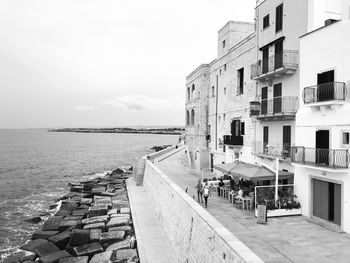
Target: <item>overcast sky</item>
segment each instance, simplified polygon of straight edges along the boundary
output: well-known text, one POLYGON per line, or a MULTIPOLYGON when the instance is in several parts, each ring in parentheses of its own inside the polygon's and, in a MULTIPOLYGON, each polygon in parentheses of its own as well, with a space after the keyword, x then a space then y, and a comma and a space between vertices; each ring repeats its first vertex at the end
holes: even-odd
POLYGON ((201 63, 210 63, 216 56, 217 31, 229 20, 253 21, 255 0, 124 0, 0 0, 0 128, 94 127, 103 126, 151 125, 184 125, 185 77, 201 63))

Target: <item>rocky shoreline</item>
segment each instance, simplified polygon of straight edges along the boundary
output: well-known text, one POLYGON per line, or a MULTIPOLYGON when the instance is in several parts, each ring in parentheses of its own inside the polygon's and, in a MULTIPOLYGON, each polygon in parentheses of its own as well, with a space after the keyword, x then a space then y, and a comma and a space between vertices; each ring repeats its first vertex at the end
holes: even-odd
MULTIPOLYGON (((50 263, 122 263, 127 262, 131 263, 139 261, 130 209, 125 180, 129 178, 132 174, 132 167, 128 168, 119 168, 108 174, 106 176, 87 181, 76 183, 70 183, 70 192, 60 198, 58 205, 53 205, 49 208, 53 209, 57 206, 57 211, 45 221, 41 228, 34 232, 31 240, 21 246, 20 250, 6 259, 4 263, 20 262, 27 263, 35 262, 50 263)), ((33 223, 40 220, 36 218, 33 223)))

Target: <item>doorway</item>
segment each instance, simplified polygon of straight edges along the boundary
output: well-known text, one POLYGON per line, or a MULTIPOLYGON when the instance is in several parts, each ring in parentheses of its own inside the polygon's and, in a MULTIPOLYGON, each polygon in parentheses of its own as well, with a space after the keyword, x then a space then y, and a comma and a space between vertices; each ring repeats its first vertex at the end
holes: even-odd
POLYGON ((316 164, 320 165, 324 165, 328 166, 329 164, 329 130, 320 130, 316 131, 316 148, 315 150, 316 164))
POLYGON ((282 83, 278 83, 273 86, 273 98, 274 96, 273 103, 273 113, 281 113, 282 111, 282 83))
POLYGON ((263 146, 264 154, 267 150, 268 141, 269 133, 269 128, 270 127, 266 126, 264 127, 263 128, 263 146))
POLYGON ((312 192, 313 204, 313 216, 329 221, 336 224, 340 226, 341 224, 341 185, 336 183, 329 182, 316 179, 312 179, 313 193, 312 192))
POLYGON ((317 84, 318 86, 317 91, 317 101, 326 101, 333 100, 334 98, 334 70, 330 70, 319 74, 317 76, 317 84), (325 84, 328 83, 328 85, 325 84))
POLYGON ((268 99, 268 87, 264 87, 262 88, 261 103, 261 114, 267 114, 268 102, 267 97, 268 99))
POLYGON ((283 126, 283 146, 282 157, 286 158, 290 157, 291 141, 291 126, 283 126))
POLYGON ((282 40, 275 43, 275 70, 280 68, 283 67, 283 40, 282 40))

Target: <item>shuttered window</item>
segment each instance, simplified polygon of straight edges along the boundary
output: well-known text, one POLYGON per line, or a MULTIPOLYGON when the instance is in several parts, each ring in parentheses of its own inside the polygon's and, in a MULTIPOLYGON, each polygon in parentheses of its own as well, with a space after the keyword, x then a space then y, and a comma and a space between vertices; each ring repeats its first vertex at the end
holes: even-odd
POLYGON ((277 7, 276 8, 276 32, 280 31, 281 29, 282 31, 283 25, 283 4, 282 4, 277 7))

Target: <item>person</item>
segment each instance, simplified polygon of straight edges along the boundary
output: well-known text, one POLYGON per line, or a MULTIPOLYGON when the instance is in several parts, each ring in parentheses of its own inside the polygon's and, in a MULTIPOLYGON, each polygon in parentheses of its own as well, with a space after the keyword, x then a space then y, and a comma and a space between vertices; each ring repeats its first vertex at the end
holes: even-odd
POLYGON ((201 179, 199 178, 196 186, 195 187, 197 190, 197 192, 198 202, 202 201, 200 202, 203 203, 203 187, 201 179))
POLYGON ((207 181, 204 186, 203 195, 205 203, 205 207, 207 207, 208 198, 210 193, 210 189, 207 181))
POLYGON ((217 187, 218 191, 218 196, 220 196, 220 187, 223 187, 224 185, 223 179, 221 177, 220 180, 218 184, 218 189, 217 187))
POLYGON ((230 180, 230 184, 231 190, 234 190, 235 186, 235 183, 233 178, 231 175, 230 180))
POLYGON ((239 187, 238 196, 238 197, 242 198, 243 196, 243 191, 241 187, 239 187))

